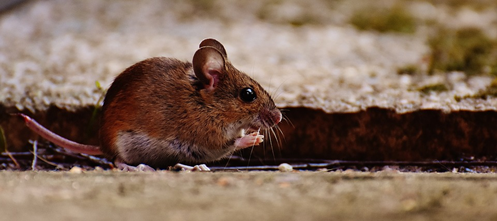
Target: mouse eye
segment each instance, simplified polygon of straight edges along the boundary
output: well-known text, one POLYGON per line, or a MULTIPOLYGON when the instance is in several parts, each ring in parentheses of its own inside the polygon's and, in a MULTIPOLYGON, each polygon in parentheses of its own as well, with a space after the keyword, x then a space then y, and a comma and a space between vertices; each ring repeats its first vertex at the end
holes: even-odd
POLYGON ((255 91, 251 88, 245 88, 241 90, 240 95, 239 95, 242 100, 246 102, 250 102, 254 101, 257 97, 255 91))

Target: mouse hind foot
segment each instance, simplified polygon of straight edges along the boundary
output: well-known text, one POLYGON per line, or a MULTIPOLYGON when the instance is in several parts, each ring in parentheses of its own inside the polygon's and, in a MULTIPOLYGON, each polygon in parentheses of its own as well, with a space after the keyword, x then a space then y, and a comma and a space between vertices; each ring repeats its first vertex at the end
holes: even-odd
POLYGON ((133 172, 141 172, 152 171, 156 171, 155 169, 145 164, 140 164, 136 166, 132 166, 125 163, 120 160, 115 160, 114 163, 118 169, 122 171, 133 172))
POLYGON ((179 163, 178 163, 172 168, 174 169, 178 169, 184 171, 188 171, 195 172, 193 171, 204 172, 209 172, 211 171, 209 167, 208 167, 204 164, 194 165, 196 166, 190 166, 179 163))

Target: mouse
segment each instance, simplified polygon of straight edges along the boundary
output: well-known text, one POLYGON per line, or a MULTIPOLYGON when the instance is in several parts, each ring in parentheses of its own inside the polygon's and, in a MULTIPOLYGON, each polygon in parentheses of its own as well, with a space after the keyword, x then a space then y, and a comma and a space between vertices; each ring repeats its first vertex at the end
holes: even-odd
POLYGON ((282 113, 276 106, 270 94, 256 81, 232 65, 224 47, 219 41, 210 38, 202 41, 191 62, 185 62, 177 59, 164 57, 154 57, 139 62, 129 67, 116 77, 105 95, 99 126, 99 146, 80 144, 64 138, 50 131, 26 115, 21 114, 28 128, 54 144, 74 152, 92 155, 103 155, 114 162, 117 167, 123 170, 137 170, 137 165, 154 171, 154 168, 167 168, 174 165, 201 164, 193 168, 201 170, 208 170, 204 163, 213 162, 227 157, 237 150, 260 145, 265 139, 261 131, 272 130, 282 119, 282 113))

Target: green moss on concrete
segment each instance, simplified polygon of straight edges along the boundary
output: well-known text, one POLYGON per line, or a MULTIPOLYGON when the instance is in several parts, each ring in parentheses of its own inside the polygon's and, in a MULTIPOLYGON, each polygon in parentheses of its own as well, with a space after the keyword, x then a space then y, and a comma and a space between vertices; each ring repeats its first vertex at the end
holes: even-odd
POLYGON ((414 18, 402 5, 397 5, 390 8, 377 8, 365 7, 359 10, 355 11, 350 19, 350 23, 360 30, 372 30, 380 32, 389 32, 410 33, 414 33, 416 30, 416 22, 414 18))
POLYGON ((409 65, 408 65, 401 67, 397 69, 397 74, 401 74, 414 75, 421 73, 421 71, 419 67, 415 65, 411 64, 409 65))
POLYGON ((446 85, 441 83, 436 83, 438 84, 432 84, 424 86, 418 89, 418 90, 424 94, 428 94, 432 92, 440 93, 441 92, 447 91, 449 90, 447 86, 446 85))
POLYGON ((467 75, 488 74, 497 75, 497 41, 488 37, 487 35, 477 28, 467 28, 456 30, 441 28, 427 41, 431 50, 430 55, 429 73, 439 72, 462 71, 467 75))

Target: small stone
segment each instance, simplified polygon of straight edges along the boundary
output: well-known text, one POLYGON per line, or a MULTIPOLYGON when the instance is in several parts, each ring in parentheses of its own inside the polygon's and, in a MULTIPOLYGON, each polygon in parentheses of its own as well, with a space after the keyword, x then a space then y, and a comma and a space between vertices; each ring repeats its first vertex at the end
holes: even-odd
POLYGON ((355 173, 356 171, 352 169, 345 169, 347 170, 343 171, 343 173, 348 174, 355 173))
POLYGON ((72 167, 69 171, 70 173, 81 174, 82 172, 82 168, 75 166, 76 167, 72 167))
POLYGON ((293 171, 293 167, 290 165, 286 163, 283 163, 278 166, 279 171, 284 172, 289 172, 293 171))

